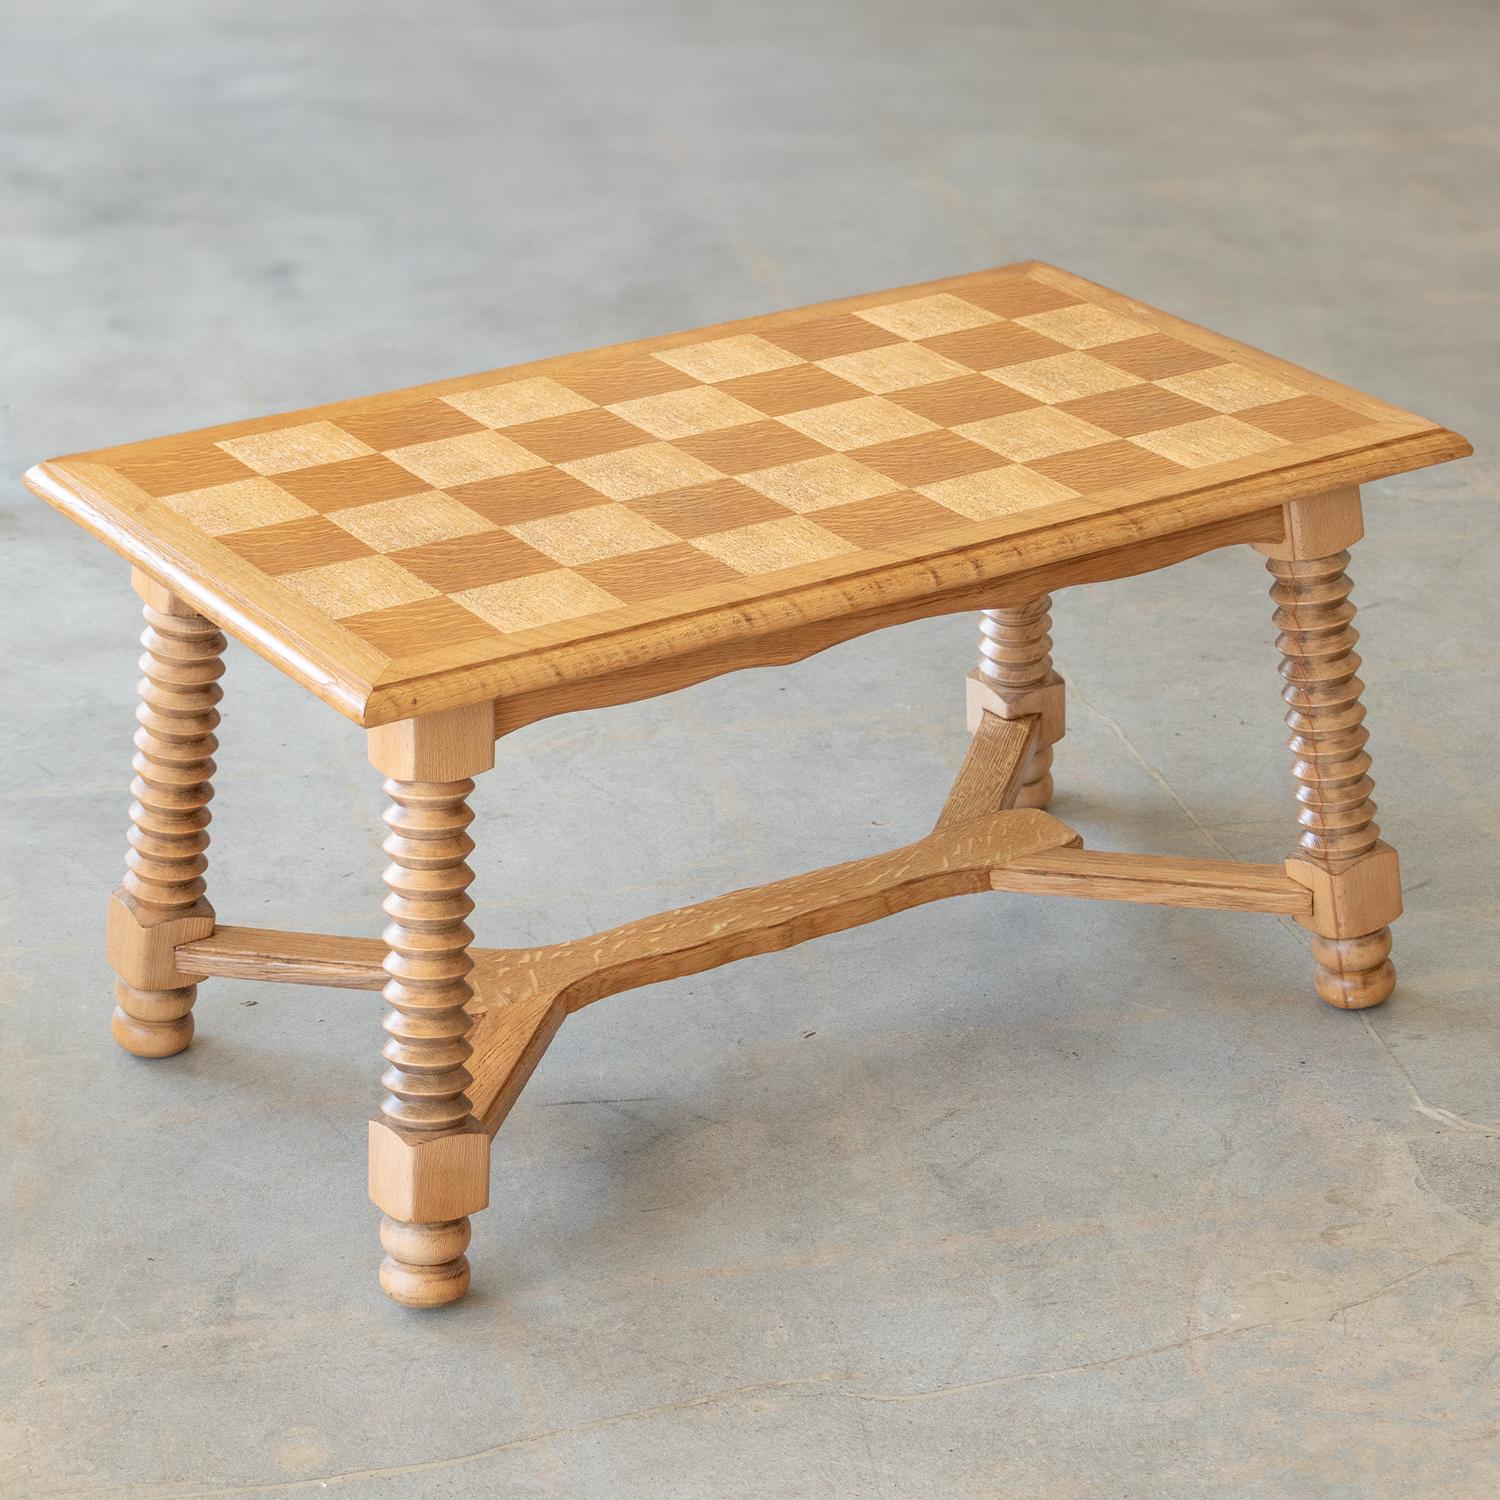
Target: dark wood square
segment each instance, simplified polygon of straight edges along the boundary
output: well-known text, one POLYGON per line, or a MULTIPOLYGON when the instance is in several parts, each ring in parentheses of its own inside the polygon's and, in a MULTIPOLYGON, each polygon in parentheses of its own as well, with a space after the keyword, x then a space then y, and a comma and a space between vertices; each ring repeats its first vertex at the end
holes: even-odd
POLYGON ((812 364, 802 364, 760 374, 741 377, 720 383, 719 388, 757 410, 773 416, 855 398, 868 393, 862 389, 812 364))
POLYGON ((1093 357, 1145 380, 1153 380, 1197 370, 1226 362, 1222 355, 1191 346, 1165 334, 1151 334, 1111 344, 1096 346, 1086 351, 1093 357))
POLYGON ((504 431, 505 437, 552 464, 590 457, 657 440, 653 436, 613 413, 602 409, 590 409, 508 427, 504 431))
POLYGON ((627 502, 627 508, 680 537, 690 538, 784 517, 789 513, 784 506, 732 479, 727 479, 627 502))
POLYGON ((952 432, 936 431, 862 448, 854 456, 861 463, 907 487, 935 482, 995 467, 998 460, 995 452, 952 432))
POLYGON ((821 359, 903 341, 898 336, 852 314, 836 314, 778 327, 764 336, 779 347, 808 360, 821 359))
POLYGON ((673 446, 725 473, 741 473, 826 454, 829 450, 814 440, 776 421, 767 421, 674 440, 673 446))
POLYGON ((502 527, 600 503, 600 493, 561 470, 541 469, 451 487, 447 493, 487 519, 502 527))
POLYGON ((658 394, 699 384, 695 379, 646 353, 632 351, 628 348, 598 351, 569 361, 565 372, 560 370, 552 377, 580 395, 601 405, 658 394))
POLYGON ((888 392, 887 399, 932 421, 950 427, 1022 410, 1038 404, 1034 398, 979 373, 908 390, 888 392))
POLYGON ((499 530, 442 540, 387 554, 397 563, 422 581, 445 594, 557 568, 557 562, 505 531, 499 530))
POLYGON ((374 549, 320 514, 222 536, 219 540, 232 551, 270 576, 376 554, 374 549))
POLYGON ((920 341, 935 352, 980 371, 1068 352, 1067 346, 1015 323, 1003 322, 938 336, 920 341))
POLYGON ((376 450, 387 450, 458 435, 480 429, 482 425, 439 398, 427 398, 362 412, 348 412, 334 424, 376 450))
POLYGON ((1127 441, 1122 440, 1025 462, 1025 467, 1065 484, 1082 494, 1092 493, 1139 481, 1156 479, 1183 473, 1182 466, 1127 441))
POLYGON ((388 657, 411 655, 497 634, 492 626, 450 599, 438 596, 343 618, 342 625, 388 657))
POLYGON ((1060 408, 1123 438, 1217 416, 1215 411, 1153 384, 1144 383, 1063 403, 1060 408))
POLYGON ((276 485, 321 513, 415 494, 426 488, 423 481, 379 453, 364 457, 285 472, 275 476, 276 485))
POLYGON ((899 493, 818 510, 814 517, 818 524, 858 546, 879 547, 942 530, 966 525, 964 518, 923 496, 906 493, 899 493))
POLYGON ((1309 395, 1235 412, 1235 418, 1294 442, 1317 438, 1366 424, 1370 419, 1343 406, 1309 395))
POLYGON ((254 477, 257 472, 215 445, 205 443, 164 449, 117 461, 113 466, 117 472, 152 496, 164 496, 254 477))
POLYGON ((741 574, 685 542, 577 566, 573 571, 628 604, 645 601, 681 591, 739 581, 741 574))
POLYGON ((1083 299, 1075 293, 1065 291, 1025 277, 997 275, 992 277, 977 277, 964 287, 961 294, 964 300, 1003 317, 1015 318, 1077 304, 1083 299))

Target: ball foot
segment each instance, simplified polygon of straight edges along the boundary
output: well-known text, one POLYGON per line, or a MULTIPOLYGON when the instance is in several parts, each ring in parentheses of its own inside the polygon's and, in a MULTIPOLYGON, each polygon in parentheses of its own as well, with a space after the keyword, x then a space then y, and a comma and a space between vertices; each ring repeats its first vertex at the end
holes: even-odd
POLYGON ((112 1017, 112 1033, 117 1044, 132 1055, 149 1058, 164 1058, 187 1050, 194 1033, 192 1009, 196 996, 196 985, 160 991, 138 990, 119 981, 116 985, 117 1004, 112 1017))
POLYGON ((1019 789, 1011 805, 1015 808, 1045 809, 1052 798, 1055 789, 1051 770, 1054 758, 1052 746, 1048 745, 1035 750, 1025 768, 1026 779, 1019 789))
POLYGON ((1384 1002, 1393 992, 1397 973, 1389 959, 1392 938, 1388 927, 1366 935, 1345 939, 1313 938, 1311 946, 1317 964, 1315 984, 1318 996, 1332 1007, 1349 1010, 1370 1008, 1384 1002))
POLYGON ((1012 805, 1017 809, 1025 808, 1042 809, 1049 805, 1055 790, 1053 778, 1049 772, 1036 781, 1025 783, 1019 791, 1012 805))
POLYGON ((387 1254, 378 1274, 382 1290, 394 1301, 407 1307, 428 1308, 450 1304, 463 1298, 470 1285, 470 1266, 464 1254, 470 1239, 470 1223, 468 1217, 437 1223, 408 1223, 385 1216, 381 1222, 381 1243, 387 1254))

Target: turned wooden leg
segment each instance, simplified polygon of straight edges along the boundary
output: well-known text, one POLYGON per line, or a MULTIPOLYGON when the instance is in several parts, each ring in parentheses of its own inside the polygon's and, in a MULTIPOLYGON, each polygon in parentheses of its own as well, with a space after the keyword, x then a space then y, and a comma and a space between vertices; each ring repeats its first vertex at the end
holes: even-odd
POLYGON ((978 669, 969 679, 969 726, 971 733, 978 727, 980 713, 988 712, 1012 719, 1036 713, 1041 718, 1040 731, 1013 805, 1019 808, 1044 808, 1053 796, 1053 745, 1064 735, 1064 683, 1051 667, 1050 596, 1043 595, 1018 607, 981 611, 978 669))
POLYGON ((1388 923, 1400 912, 1399 872, 1394 851, 1379 841, 1360 682, 1347 550, 1320 557, 1268 557, 1284 689, 1301 829, 1298 853, 1286 863, 1288 872, 1312 889, 1317 994, 1335 1008, 1360 1009, 1379 1004, 1391 994, 1395 980, 1388 923))
POLYGON ((488 1203, 488 1137, 471 1113, 467 1067, 472 932, 466 922, 474 904, 468 895, 471 812, 465 802, 475 783, 460 770, 478 771, 493 763, 493 709, 485 705, 370 731, 371 760, 387 774, 386 898, 386 985, 384 1100, 370 1131, 370 1192, 383 1212, 381 1286, 397 1303, 428 1308, 460 1300, 469 1286, 469 1215, 488 1203))
POLYGON ((145 629, 137 729, 127 868, 123 885, 110 899, 108 954, 117 975, 113 1035, 122 1048, 141 1057, 166 1057, 186 1050, 192 1037, 196 984, 174 968, 174 946, 212 934, 215 916, 204 895, 214 761, 225 639, 215 626, 154 581, 137 572, 132 579, 144 602, 145 629))

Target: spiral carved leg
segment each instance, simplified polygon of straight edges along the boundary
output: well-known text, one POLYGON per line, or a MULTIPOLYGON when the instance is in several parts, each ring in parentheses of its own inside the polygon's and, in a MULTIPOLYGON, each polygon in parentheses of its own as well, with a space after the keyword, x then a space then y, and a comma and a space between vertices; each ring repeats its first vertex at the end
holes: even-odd
POLYGON ((117 901, 122 917, 112 916, 112 954, 119 972, 112 1032, 120 1046, 137 1056, 164 1057, 183 1051, 192 1040, 195 984, 155 985, 145 982, 149 975, 171 974, 170 943, 187 935, 188 918, 212 928, 212 913, 204 898, 212 781, 225 640, 215 626, 152 584, 144 588, 146 600, 137 733, 127 871, 117 901))
MULTIPOLYGON (((1050 597, 1043 595, 1019 607, 981 611, 979 650, 979 675, 999 699, 1012 706, 1016 714, 1037 711, 1035 699, 1047 687, 1062 688, 1051 664, 1050 597)), ((1052 742, 1037 743, 1027 766, 1025 777, 1013 805, 1019 808, 1045 808, 1054 793, 1052 742)), ((1054 734, 1062 733, 1059 722, 1054 734)))
MULTIPOLYGON (((1268 559, 1283 680, 1301 830, 1299 856, 1334 879, 1374 855, 1379 841, 1363 707, 1350 581, 1345 571, 1350 555, 1344 551, 1320 559, 1268 559)), ((1391 994, 1395 983, 1389 928, 1383 925, 1369 932, 1315 937, 1316 989, 1326 1002, 1342 1009, 1359 1009, 1379 1004, 1391 994)))
MULTIPOLYGON (((471 1126, 467 1040, 471 931, 466 921, 474 906, 466 891, 473 875, 465 860, 474 847, 466 831, 473 817, 465 802, 473 781, 409 782, 387 779, 384 788, 393 801, 384 818, 391 831, 383 846, 391 861, 384 874, 389 893, 382 907, 391 920, 384 934, 388 950, 384 965, 389 977, 382 994, 387 1002, 383 1114, 416 1147, 471 1126)), ((395 1301, 430 1308, 460 1299, 469 1285, 467 1216, 432 1222, 406 1222, 387 1215, 381 1233, 386 1254, 380 1284, 395 1301)))

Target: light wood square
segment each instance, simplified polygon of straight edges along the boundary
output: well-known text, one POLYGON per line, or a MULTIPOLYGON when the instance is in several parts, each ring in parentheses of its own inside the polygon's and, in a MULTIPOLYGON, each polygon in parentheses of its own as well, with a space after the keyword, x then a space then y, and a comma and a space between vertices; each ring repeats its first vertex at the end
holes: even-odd
POLYGON ((813 521, 799 515, 697 537, 691 544, 710 554, 742 574, 751 575, 775 571, 817 561, 858 550, 854 545, 818 526, 813 521))
POLYGON ((163 502, 205 534, 214 536, 247 530, 315 514, 313 507, 303 504, 267 478, 251 478, 165 496, 163 502))
POLYGON ((783 423, 835 451, 855 449, 936 429, 936 424, 881 397, 870 396, 785 414, 778 419, 783 423))
POLYGON ((982 520, 1023 511, 1075 496, 1077 492, 1065 485, 1017 464, 1012 464, 916 487, 917 491, 957 514, 973 520, 982 520))
POLYGON ((471 483, 545 467, 543 460, 495 431, 484 430, 431 442, 418 444, 389 451, 386 456, 435 488, 471 483))
POLYGON ((512 525, 508 529, 512 534, 544 554, 567 566, 574 566, 671 544, 679 539, 675 535, 621 504, 605 504, 556 514, 512 525))
POLYGON ((1107 308, 1090 303, 1079 304, 1015 318, 1015 322, 1073 349, 1085 349, 1149 335, 1157 331, 1152 325, 1107 308))
POLYGON ((878 394, 934 383, 969 374, 969 368, 919 344, 902 342, 817 361, 822 368, 870 392, 878 394))
POLYGON ((610 499, 625 501, 713 481, 724 477, 720 471, 664 442, 642 444, 613 452, 562 463, 558 467, 610 499))
POLYGON ((1051 407, 1040 406, 963 425, 955 429, 961 435, 1014 461, 1023 462, 1111 441, 1112 434, 1078 417, 1051 407))
POLYGON ((442 398, 448 405, 491 428, 500 428, 591 409, 596 404, 549 377, 536 377, 451 394, 442 398))
POLYGON ((328 421, 318 421, 218 442, 217 446, 260 474, 274 474, 364 456, 375 450, 328 421))
POLYGON ((1227 413, 1293 398, 1306 393, 1264 372, 1242 365, 1226 363, 1159 379, 1156 384, 1221 413, 1227 413))
POLYGON ((787 367, 803 362, 799 357, 756 335, 737 335, 655 352, 657 359, 700 381, 712 383, 787 367))
POLYGON ((891 493, 899 489, 899 485, 843 453, 831 453, 822 456, 742 474, 738 478, 747 486, 797 512, 805 512, 891 493))
POLYGON ((622 601, 594 584, 564 568, 462 591, 452 596, 456 602, 502 631, 515 632, 619 608, 622 601))
POLYGON ((608 410, 654 436, 663 439, 681 438, 761 421, 763 414, 713 386, 701 385, 612 404, 608 410))
POLYGON ((280 580, 324 613, 336 619, 394 606, 437 595, 436 591, 385 556, 369 556, 284 574, 280 580))
POLYGON ((1224 415, 1138 435, 1128 441, 1186 467, 1195 468, 1229 461, 1286 445, 1285 440, 1230 416, 1224 415))
POLYGON ((942 293, 856 311, 856 316, 903 338, 920 339, 958 331, 1000 321, 996 315, 949 293, 942 293))
POLYGON ((328 514, 328 519, 379 552, 386 553, 498 529, 492 522, 450 497, 438 491, 429 491, 361 506, 343 508, 328 514))
POLYGON ((1122 388, 1139 382, 1137 377, 1082 352, 1076 351, 1003 367, 987 373, 1004 384, 1042 401, 1057 403, 1122 388))

